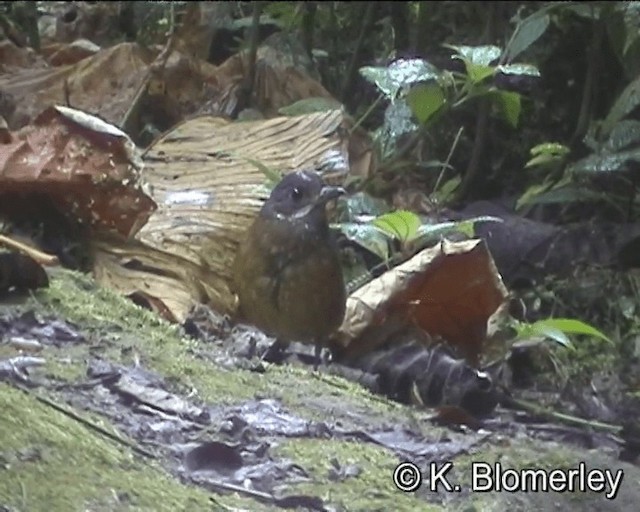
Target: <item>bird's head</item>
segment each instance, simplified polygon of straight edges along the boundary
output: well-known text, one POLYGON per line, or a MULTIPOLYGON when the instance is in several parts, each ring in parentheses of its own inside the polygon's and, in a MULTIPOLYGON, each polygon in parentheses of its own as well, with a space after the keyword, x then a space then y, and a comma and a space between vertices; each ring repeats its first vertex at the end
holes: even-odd
POLYGON ((271 218, 276 218, 280 220, 312 222, 316 221, 326 224, 326 217, 325 206, 327 202, 345 193, 343 188, 326 185, 318 173, 311 171, 297 171, 286 175, 276 186, 261 210, 261 215, 271 218))

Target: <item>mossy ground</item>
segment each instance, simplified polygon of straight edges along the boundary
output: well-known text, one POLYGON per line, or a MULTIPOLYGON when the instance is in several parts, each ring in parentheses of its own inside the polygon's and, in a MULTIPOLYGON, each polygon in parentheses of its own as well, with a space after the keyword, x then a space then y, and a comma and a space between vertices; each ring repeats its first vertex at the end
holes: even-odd
MULTIPOLYGON (((72 322, 85 337, 87 342, 45 346, 41 354, 47 364, 33 373, 51 384, 74 384, 85 380, 88 361, 95 356, 126 367, 138 364, 161 375, 171 391, 200 403, 216 405, 240 405, 259 398, 275 399, 299 418, 362 432, 395 427, 411 431, 416 438, 438 446, 442 440, 457 443, 475 435, 437 427, 427 420, 428 412, 390 402, 340 378, 312 372, 307 368, 269 366, 263 374, 239 368, 223 367, 205 356, 212 350, 209 344, 184 337, 181 330, 125 299, 96 285, 90 277, 69 271, 52 272, 50 288, 0 305, 0 312, 5 316, 26 311, 72 322)), ((216 510, 220 509, 263 510, 278 509, 237 493, 221 495, 181 482, 160 459, 150 460, 36 399, 40 395, 71 409, 55 385, 43 386, 24 391, 8 384, 0 384, 0 504, 17 511, 216 510)), ((314 495, 345 510, 525 510, 530 505, 571 504, 577 497, 564 494, 509 495, 504 493, 416 496, 395 490, 390 476, 399 459, 390 448, 355 437, 351 439, 329 437, 280 437, 270 442, 272 456, 291 460, 303 469, 309 478, 287 484, 287 493, 314 495), (358 471, 343 478, 332 478, 332 470, 352 466, 358 471)), ((481 443, 470 453, 454 458, 460 481, 467 483, 466 473, 471 460, 506 460, 511 467, 521 462, 539 467, 569 467, 593 453, 569 448, 561 450, 540 440, 498 438, 481 443)), ((640 471, 626 464, 624 495, 618 504, 640 502, 640 471)), ((124 437, 104 416, 76 409, 74 413, 124 437)), ((581 506, 586 510, 603 506, 599 496, 579 495, 581 506)), ((594 464, 622 464, 603 454, 594 464)), ((8 345, 0 345, 0 358, 12 356, 8 345)), ((625 510, 612 501, 610 510, 625 510)))

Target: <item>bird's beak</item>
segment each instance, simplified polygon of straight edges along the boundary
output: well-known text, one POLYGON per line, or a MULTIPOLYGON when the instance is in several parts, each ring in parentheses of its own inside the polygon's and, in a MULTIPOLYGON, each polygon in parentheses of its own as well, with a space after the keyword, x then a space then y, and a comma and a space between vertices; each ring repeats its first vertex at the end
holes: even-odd
POLYGON ((329 201, 335 199, 340 196, 346 194, 345 188, 325 185, 321 190, 316 200, 316 205, 320 205, 325 204, 329 201))

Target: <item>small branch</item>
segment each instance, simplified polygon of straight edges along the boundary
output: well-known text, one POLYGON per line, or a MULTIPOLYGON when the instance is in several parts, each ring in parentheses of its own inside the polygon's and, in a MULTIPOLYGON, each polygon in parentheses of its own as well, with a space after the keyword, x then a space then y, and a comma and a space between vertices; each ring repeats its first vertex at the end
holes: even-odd
POLYGON ((46 397, 42 396, 20 384, 14 384, 14 386, 44 404, 102 435, 120 444, 133 450, 134 452, 147 458, 156 459, 156 455, 142 448, 133 442, 121 437, 114 433, 89 420, 82 417, 69 408, 59 404, 46 397))
MULTIPOLYGON (((459 193, 457 199, 464 199, 476 181, 486 144, 488 123, 491 104, 489 98, 480 98, 480 103, 476 118, 476 124, 474 144, 469 162, 461 184, 459 193)), ((489 2, 487 6, 488 10, 484 36, 482 39, 489 42, 493 39, 496 14, 498 7, 498 2, 489 2)))
POLYGON ((490 108, 490 103, 487 97, 480 100, 480 104, 476 118, 475 138, 470 159, 461 184, 458 200, 466 197, 471 187, 475 182, 480 166, 480 162, 482 159, 486 140, 488 123, 490 108))
POLYGON ((597 430, 609 432, 615 434, 619 434, 623 427, 606 423, 593 420, 589 420, 550 410, 536 404, 531 403, 511 397, 506 397, 506 405, 520 409, 553 420, 557 420, 563 423, 576 426, 593 428, 597 430))
POLYGON ((350 130, 350 134, 353 134, 373 111, 384 98, 384 94, 380 94, 376 99, 360 118, 357 121, 350 130))
POLYGON ((262 2, 253 2, 253 15, 250 36, 250 45, 248 55, 247 71, 243 82, 239 90, 238 99, 237 112, 251 105, 250 101, 252 96, 255 83, 256 73, 256 63, 259 40, 259 34, 260 18, 263 7, 262 2))
POLYGON ((54 266, 59 265, 59 261, 57 257, 44 252, 12 239, 4 235, 0 235, 0 245, 5 245, 5 246, 18 251, 30 257, 39 264, 45 266, 54 266))
POLYGON ((367 2, 360 29, 359 35, 347 69, 341 90, 341 101, 344 105, 352 89, 357 74, 357 70, 360 62, 362 50, 365 38, 369 30, 373 18, 373 14, 375 6, 375 2, 367 2))
POLYGON ((456 135, 453 143, 451 147, 448 155, 445 161, 442 166, 441 171, 437 179, 433 190, 437 191, 440 184, 442 178, 446 170, 449 166, 450 161, 459 141, 461 134, 463 133, 464 127, 460 127, 456 135))
POLYGON ((604 33, 604 23, 597 21, 590 47, 588 62, 579 114, 575 129, 570 142, 573 145, 582 139, 587 130, 591 115, 595 88, 598 77, 600 51, 602 44, 604 33))
POLYGON ((410 44, 409 13, 409 4, 406 2, 399 2, 392 1, 387 2, 390 13, 391 21, 394 32, 394 47, 396 52, 396 56, 400 55, 408 50, 410 44))
POLYGON ((303 12, 301 27, 301 39, 304 47, 310 59, 313 59, 313 49, 315 16, 317 9, 316 2, 302 2, 303 12))

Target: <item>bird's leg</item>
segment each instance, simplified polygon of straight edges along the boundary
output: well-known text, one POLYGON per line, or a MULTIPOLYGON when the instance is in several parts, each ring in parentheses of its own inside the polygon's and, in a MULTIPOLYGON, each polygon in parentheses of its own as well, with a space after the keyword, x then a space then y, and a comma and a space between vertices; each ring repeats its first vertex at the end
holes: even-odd
POLYGON ((319 366, 322 361, 321 357, 322 351, 322 346, 318 343, 316 343, 314 349, 314 371, 318 371, 319 366))
POLYGON ((323 354, 323 350, 324 344, 316 342, 314 350, 314 371, 317 371, 319 366, 321 363, 328 364, 330 360, 332 352, 328 351, 323 354))

